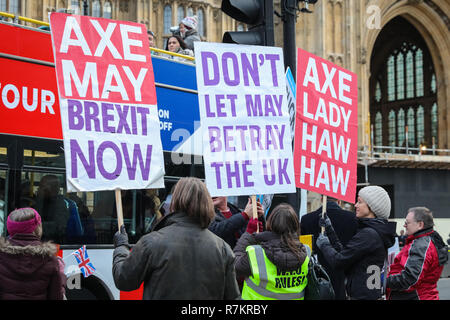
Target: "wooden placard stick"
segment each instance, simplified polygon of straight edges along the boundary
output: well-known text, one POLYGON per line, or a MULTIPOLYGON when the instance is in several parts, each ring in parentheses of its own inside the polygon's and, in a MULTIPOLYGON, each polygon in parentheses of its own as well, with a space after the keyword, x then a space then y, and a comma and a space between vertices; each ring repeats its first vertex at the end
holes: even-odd
MULTIPOLYGON (((253 214, 253 218, 256 219, 258 219, 257 207, 256 196, 257 195, 252 195, 251 198, 253 214)), ((257 223, 257 231, 255 232, 259 233, 259 223, 257 223)))
MULTIPOLYGON (((327 197, 328 196, 324 195, 323 196, 322 202, 323 200, 322 207, 322 218, 326 217, 325 216, 326 211, 327 207, 327 197)), ((325 227, 321 227, 321 233, 324 234, 325 232, 325 227)))
POLYGON ((116 208, 118 224, 118 225, 119 232, 121 227, 124 224, 123 217, 122 198, 121 195, 121 190, 119 189, 115 189, 116 208))

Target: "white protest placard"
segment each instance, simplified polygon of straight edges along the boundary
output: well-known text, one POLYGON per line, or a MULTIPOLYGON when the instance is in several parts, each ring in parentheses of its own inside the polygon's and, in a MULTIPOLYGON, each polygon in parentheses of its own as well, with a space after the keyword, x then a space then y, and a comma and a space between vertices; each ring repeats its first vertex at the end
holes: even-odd
POLYGON ((286 86, 282 48, 201 42, 195 42, 196 71, 203 145, 206 184, 212 196, 226 196, 280 193, 292 193, 296 191, 295 187, 289 115, 286 98, 286 86))
POLYGON ((50 22, 59 95, 67 175, 67 192, 106 190, 154 188, 164 187, 164 160, 160 135, 154 78, 146 29, 144 25, 136 23, 60 13, 50 13, 50 22))

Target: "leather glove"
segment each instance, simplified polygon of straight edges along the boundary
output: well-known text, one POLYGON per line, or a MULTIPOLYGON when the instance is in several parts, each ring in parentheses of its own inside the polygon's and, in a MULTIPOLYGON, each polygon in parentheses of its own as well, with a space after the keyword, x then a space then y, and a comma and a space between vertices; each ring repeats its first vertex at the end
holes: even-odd
POLYGON ((120 246, 125 246, 129 249, 131 248, 129 244, 128 236, 126 232, 125 227, 123 224, 120 228, 120 231, 117 231, 114 236, 113 241, 115 249, 116 248, 120 246))
POLYGON ((332 227, 332 225, 331 221, 327 215, 325 213, 325 217, 323 217, 321 216, 319 220, 319 227, 324 227, 326 229, 332 227))
POLYGON ((317 247, 320 249, 324 246, 326 245, 330 245, 330 242, 328 237, 322 234, 320 234, 317 239, 316 242, 317 247))
POLYGON ((259 232, 262 232, 263 228, 263 226, 262 222, 257 219, 251 218, 253 219, 250 219, 247 225, 247 227, 246 232, 252 234, 256 232, 257 230, 257 225, 259 225, 259 232))

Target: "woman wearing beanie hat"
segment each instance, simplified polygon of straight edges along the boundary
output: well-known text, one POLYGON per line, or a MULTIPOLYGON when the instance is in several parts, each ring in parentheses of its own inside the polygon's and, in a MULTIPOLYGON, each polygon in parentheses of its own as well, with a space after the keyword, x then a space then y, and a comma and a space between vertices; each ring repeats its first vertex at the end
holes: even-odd
POLYGON ((7 239, 0 237, 0 300, 59 300, 63 299, 65 279, 64 271, 60 261, 56 254, 56 246, 52 243, 40 241, 42 234, 42 227, 41 218, 37 211, 32 208, 20 208, 11 212, 7 220, 7 229, 9 236, 7 239))
POLYGON ((187 48, 193 51, 194 51, 194 42, 197 41, 201 41, 201 39, 198 33, 197 28, 198 24, 198 20, 197 16, 194 16, 190 17, 186 17, 180 22, 179 26, 180 34, 186 44, 187 48))
POLYGON ((347 279, 346 288, 347 294, 349 299, 366 300, 377 300, 382 298, 382 285, 380 280, 380 276, 387 254, 387 249, 393 245, 395 240, 395 225, 388 222, 388 218, 390 213, 391 203, 388 193, 382 188, 378 186, 368 186, 361 189, 358 194, 357 202, 355 205, 358 228, 354 237, 344 247, 339 241, 337 236, 330 234, 334 232, 331 223, 328 218, 319 222, 326 227, 326 235, 320 235, 317 240, 317 246, 331 266, 344 270, 347 279), (329 239, 334 239, 332 244, 329 239))

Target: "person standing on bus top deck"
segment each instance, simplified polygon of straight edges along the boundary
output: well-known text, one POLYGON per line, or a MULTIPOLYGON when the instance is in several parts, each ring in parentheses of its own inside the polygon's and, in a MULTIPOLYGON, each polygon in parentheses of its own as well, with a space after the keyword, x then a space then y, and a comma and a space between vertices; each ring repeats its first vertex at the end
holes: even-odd
POLYGON ((298 217, 293 208, 288 204, 279 204, 273 210, 267 221, 267 231, 259 233, 245 233, 238 241, 234 249, 236 260, 235 266, 237 276, 245 278, 242 294, 242 300, 265 300, 269 299, 286 300, 303 300, 307 281, 309 259, 306 246, 299 242, 300 228, 298 217))
POLYGON ((437 289, 437 284, 448 258, 448 248, 439 234, 432 229, 434 225, 432 212, 427 207, 415 207, 409 209, 406 218, 404 228, 405 226, 407 236, 405 244, 400 252, 395 258, 393 263, 390 267, 390 271, 386 283, 388 300, 439 300, 439 293, 437 289))
POLYGON ((193 51, 194 51, 194 42, 197 41, 201 41, 201 39, 197 30, 198 23, 198 19, 197 16, 193 16, 189 17, 185 17, 179 24, 179 28, 180 34, 183 39, 185 43, 187 48, 193 51))
MULTIPOLYGON (((186 45, 181 37, 177 35, 173 35, 168 38, 165 50, 168 51, 184 55, 193 57, 195 55, 194 54, 192 50, 187 48, 186 45)), ((167 58, 177 61, 186 62, 191 62, 191 61, 182 57, 177 56, 173 55, 165 54, 164 56, 167 58)))
POLYGON ((31 208, 20 208, 11 212, 7 220, 7 229, 9 236, 7 239, 0 237, 0 300, 62 300, 64 293, 64 286, 66 282, 66 277, 64 273, 64 263, 61 258, 56 256, 57 248, 53 243, 40 241, 42 234, 42 227, 41 218, 37 211, 31 208))
POLYGON ((211 198, 205 184, 198 178, 189 177, 180 179, 176 185, 173 194, 170 208, 171 213, 158 222, 153 231, 140 239, 130 252, 127 235, 123 226, 114 236, 113 271, 113 276, 116 287, 123 291, 130 291, 138 289, 144 282, 143 300, 166 299, 187 299, 192 300, 205 299, 226 300, 237 299, 239 295, 234 266, 234 255, 230 247, 221 239, 211 232, 207 228, 214 216, 214 210, 211 198))
POLYGON ((248 228, 256 230, 258 224, 260 226, 258 230, 263 231, 264 211, 261 203, 257 201, 258 220, 253 218, 253 209, 250 197, 244 211, 243 211, 227 201, 227 197, 221 196, 212 198, 215 210, 215 216, 208 228, 215 234, 223 239, 229 244, 232 249, 235 246, 237 241, 246 230, 248 228))
MULTIPOLYGON (((316 240, 321 232, 319 221, 322 215, 322 207, 321 207, 315 211, 302 216, 300 225, 302 235, 313 235, 313 252, 317 253, 318 260, 330 277, 335 294, 335 300, 346 300, 345 285, 345 277, 344 270, 330 266, 320 251, 315 244, 315 238, 316 240)), ((342 209, 339 204, 340 200, 331 197, 327 197, 326 215, 330 220, 338 238, 344 247, 356 233, 358 225, 355 214, 352 212, 342 209)))
POLYGON ((373 285, 367 285, 374 274, 373 268, 376 267, 381 274, 387 254, 387 249, 394 244, 396 235, 395 230, 395 225, 388 222, 388 218, 391 210, 391 202, 388 194, 381 186, 368 186, 361 189, 358 194, 358 200, 355 206, 358 225, 357 232, 347 244, 343 246, 335 234, 331 220, 327 217, 319 221, 320 226, 325 226, 325 231, 326 235, 320 234, 315 243, 331 267, 343 269, 347 278, 346 287, 346 291, 349 299, 362 300, 376 300, 381 299, 382 295, 381 286, 373 285))

